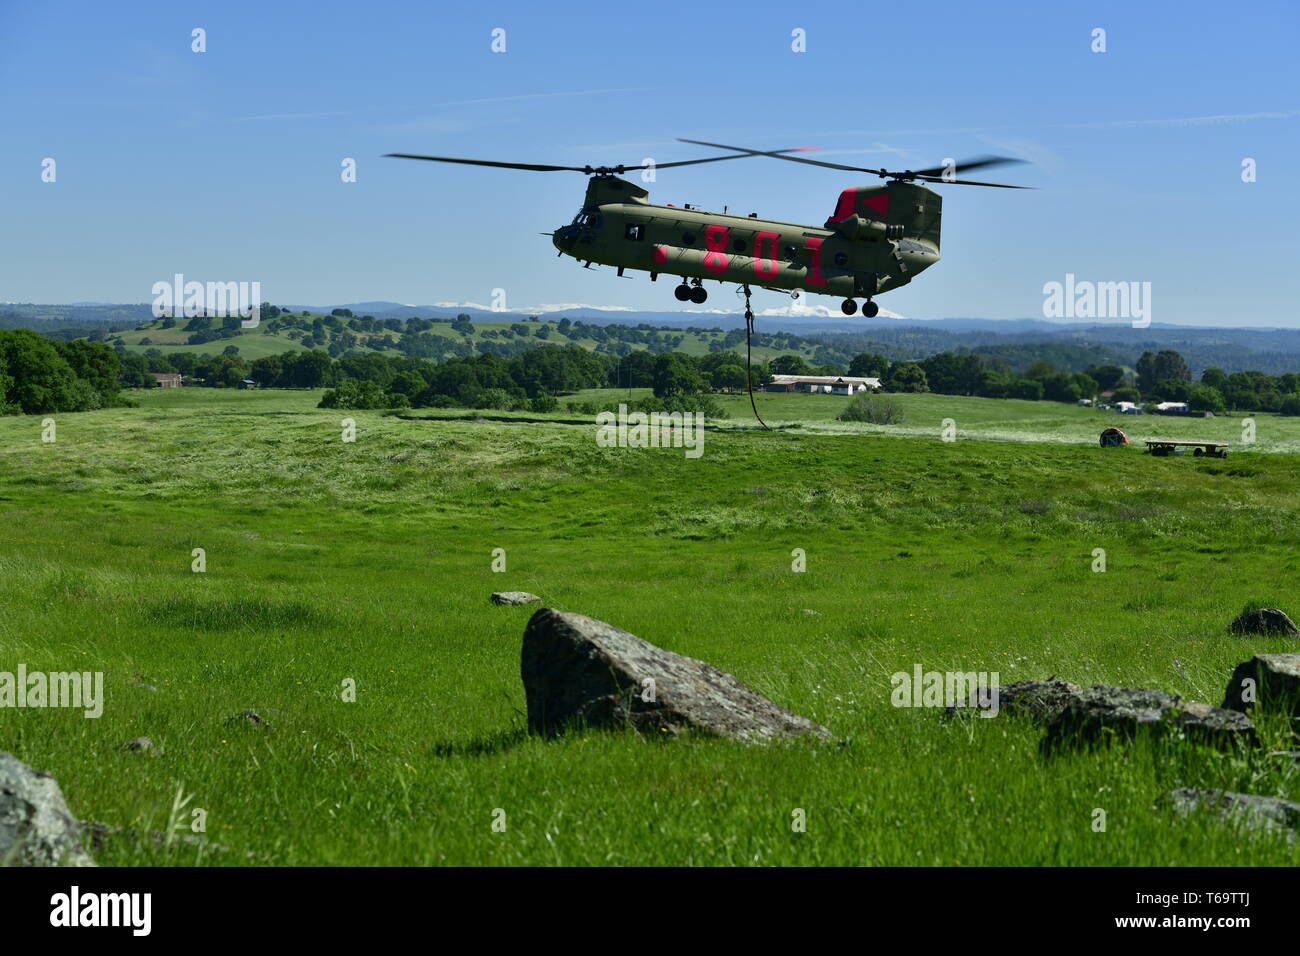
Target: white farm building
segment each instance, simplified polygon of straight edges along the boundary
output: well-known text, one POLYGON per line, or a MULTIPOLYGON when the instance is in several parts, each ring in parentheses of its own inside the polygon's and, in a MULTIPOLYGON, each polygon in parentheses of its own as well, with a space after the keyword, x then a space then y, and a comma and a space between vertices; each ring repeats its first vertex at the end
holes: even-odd
POLYGON ((835 376, 772 375, 772 380, 765 388, 770 391, 821 393, 841 395, 852 395, 881 388, 879 378, 835 376))

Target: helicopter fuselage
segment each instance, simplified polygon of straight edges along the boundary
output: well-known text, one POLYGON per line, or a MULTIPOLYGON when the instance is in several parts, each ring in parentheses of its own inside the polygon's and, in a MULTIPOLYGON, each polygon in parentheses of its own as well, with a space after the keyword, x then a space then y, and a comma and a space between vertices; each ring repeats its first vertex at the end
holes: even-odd
POLYGON ((690 208, 649 204, 644 188, 611 175, 590 179, 585 204, 573 223, 555 230, 553 241, 559 251, 580 261, 649 272, 653 278, 666 273, 699 283, 709 279, 773 289, 843 297, 872 297, 904 285, 939 260, 939 222, 941 197, 923 186, 908 181, 844 191, 834 215, 821 227, 690 208))

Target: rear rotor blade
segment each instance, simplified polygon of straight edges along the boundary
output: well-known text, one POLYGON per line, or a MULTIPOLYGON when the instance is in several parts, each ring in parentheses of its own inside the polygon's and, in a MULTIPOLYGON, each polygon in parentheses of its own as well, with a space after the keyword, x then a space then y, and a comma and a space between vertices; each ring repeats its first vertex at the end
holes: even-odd
POLYGON ((1006 188, 1036 188, 962 180, 944 179, 942 175, 951 168, 966 170, 998 165, 1021 164, 1025 160, 996 156, 985 156, 956 164, 917 171, 908 170, 899 172, 846 165, 785 155, 781 154, 789 151, 758 151, 735 146, 685 139, 679 141, 697 145, 742 152, 752 155, 767 156, 805 164, 846 171, 869 173, 883 178, 916 179, 932 182, 995 186, 1006 188))
POLYGON ((963 172, 985 167, 1001 165, 1024 164, 1025 160, 1006 157, 988 155, 965 161, 956 162, 948 166, 942 166, 923 170, 909 171, 909 175, 914 173, 917 177, 941 177, 943 173, 950 169, 963 172))
POLYGON ((973 181, 961 179, 945 179, 941 177, 933 176, 918 176, 916 178, 926 182, 946 184, 960 184, 1004 188, 1029 189, 1037 189, 1038 187, 1023 186, 1019 185, 994 183, 978 181, 973 181))

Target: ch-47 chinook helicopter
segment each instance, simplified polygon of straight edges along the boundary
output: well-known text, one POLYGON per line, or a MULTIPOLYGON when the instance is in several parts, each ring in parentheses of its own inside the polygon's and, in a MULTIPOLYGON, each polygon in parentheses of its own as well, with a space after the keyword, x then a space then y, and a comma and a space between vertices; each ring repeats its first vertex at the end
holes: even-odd
POLYGON ((393 157, 536 171, 577 171, 590 177, 582 207, 573 222, 551 233, 555 247, 590 267, 593 262, 615 267, 621 277, 627 269, 649 272, 652 282, 663 274, 681 277, 675 298, 701 305, 708 298, 703 280, 737 283, 746 295, 746 320, 753 321, 748 302, 751 285, 798 296, 800 292, 841 297, 845 315, 855 315, 863 298, 862 314, 870 319, 880 312, 874 297, 905 285, 939 260, 942 197, 919 182, 1015 188, 1034 188, 954 178, 957 171, 1024 162, 993 155, 928 169, 895 171, 857 167, 790 155, 808 148, 763 151, 692 140, 679 141, 729 151, 727 155, 658 164, 574 167, 479 160, 399 153, 393 157), (755 213, 745 216, 649 203, 646 188, 619 177, 630 170, 670 168, 761 156, 850 172, 871 174, 887 181, 883 185, 849 188, 842 192, 833 213, 822 227, 761 219, 755 213))

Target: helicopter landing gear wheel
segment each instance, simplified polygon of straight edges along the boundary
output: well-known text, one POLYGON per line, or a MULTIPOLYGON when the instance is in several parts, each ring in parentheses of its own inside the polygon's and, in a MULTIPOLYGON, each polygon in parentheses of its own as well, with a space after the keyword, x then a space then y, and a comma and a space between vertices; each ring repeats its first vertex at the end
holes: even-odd
POLYGON ((841 305, 841 309, 844 314, 848 316, 854 315, 857 311, 858 307, 856 301, 850 298, 844 300, 841 305))
POLYGON ((862 312, 863 316, 869 318, 875 318, 879 312, 879 306, 871 300, 869 300, 862 305, 862 312))
POLYGON ((707 299, 708 295, 707 290, 700 285, 690 290, 690 301, 694 304, 703 304, 707 299))
POLYGON ((678 301, 684 302, 691 298, 691 289, 684 282, 673 289, 675 297, 678 301))

